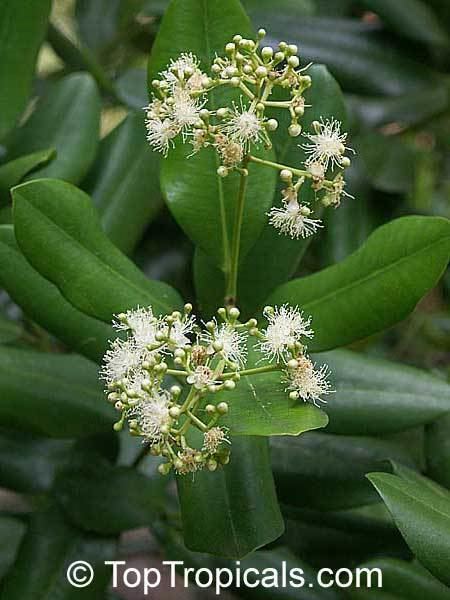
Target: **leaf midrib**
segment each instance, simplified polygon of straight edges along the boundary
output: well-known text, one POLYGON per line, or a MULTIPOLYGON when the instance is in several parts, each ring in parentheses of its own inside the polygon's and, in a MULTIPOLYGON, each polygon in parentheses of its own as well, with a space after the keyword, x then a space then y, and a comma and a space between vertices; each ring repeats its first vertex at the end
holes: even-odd
MULTIPOLYGON (((305 303, 302 307, 303 309, 310 308, 336 297, 358 286, 366 283, 380 274, 383 274, 391 270, 401 264, 437 245, 439 245, 448 240, 450 240, 450 236, 445 236, 439 240, 429 244, 399 259, 373 271, 365 276, 341 287, 312 301, 305 303)), ((321 274, 326 273, 325 269, 321 274)), ((286 287, 290 285, 289 282, 286 287)))
MULTIPOLYGON (((51 224, 64 237, 71 241, 76 247, 81 249, 83 253, 87 254, 91 259, 99 264, 108 271, 109 274, 118 279, 124 282, 127 286, 132 288, 140 294, 148 295, 152 302, 157 304, 169 312, 171 310, 170 306, 161 300, 154 297, 152 293, 140 287, 133 281, 125 277, 121 272, 116 270, 107 263, 103 261, 103 259, 96 255, 79 241, 71 235, 56 222, 26 199, 23 195, 18 194, 27 205, 36 213, 51 224)), ((102 230, 99 230, 102 236, 105 235, 102 230)), ((94 310, 97 308, 91 305, 92 309, 94 310)), ((56 284, 58 288, 60 287, 56 284)))

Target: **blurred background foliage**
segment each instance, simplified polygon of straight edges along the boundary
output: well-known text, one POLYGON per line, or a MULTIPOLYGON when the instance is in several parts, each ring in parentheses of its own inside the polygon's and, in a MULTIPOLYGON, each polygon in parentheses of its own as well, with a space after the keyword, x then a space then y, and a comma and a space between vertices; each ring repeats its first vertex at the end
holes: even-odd
MULTIPOLYGON (((12 117, 0 147, 0 224, 11 223, 9 187, 31 177, 50 176, 73 182, 94 197, 107 235, 151 277, 169 282, 188 300, 195 296, 192 273, 193 246, 165 209, 158 186, 159 160, 146 145, 142 108, 147 102, 146 66, 167 0, 54 0, 47 31, 38 55, 29 98, 26 94, 17 128, 12 117)), ((298 274, 302 276, 339 261, 358 248, 378 225, 407 214, 450 216, 450 2, 440 0, 242 0, 255 26, 267 28, 272 43, 284 39, 298 44, 303 63, 325 63, 344 91, 349 115, 350 143, 357 151, 349 175, 349 190, 355 197, 327 215, 326 229, 314 240, 298 274)), ((387 459, 424 470, 448 487, 450 423, 448 418, 432 425, 370 438, 311 433, 301 437, 297 449, 275 438, 274 471, 288 529, 281 543, 313 566, 354 566, 375 556, 387 556, 385 568, 394 583, 386 591, 392 598, 417 597, 396 595, 398 572, 414 577, 422 597, 444 598, 447 591, 430 584, 421 569, 405 561, 412 555, 365 475, 387 459), (307 465, 310 458, 323 456, 323 471, 289 470, 294 451, 297 464, 307 465), (299 499, 292 497, 293 483, 310 491, 299 499), (436 461, 434 450, 437 444, 448 448, 436 461)), ((75 429, 66 441, 42 437, 43 431, 23 435, 8 429, 0 430, 0 485, 17 493, 5 498, 0 508, 0 577, 10 569, 27 524, 33 533, 33 557, 44 551, 47 561, 76 552, 63 542, 71 534, 85 555, 101 560, 115 552, 114 534, 143 525, 158 511, 153 491, 161 482, 123 469, 123 485, 140 497, 130 516, 119 498, 114 515, 124 516, 114 531, 95 511, 76 533, 71 528, 80 521, 71 491, 74 485, 91 500, 83 507, 89 512, 94 488, 97 508, 112 485, 103 469, 100 488, 98 473, 88 467, 94 454, 99 463, 129 464, 138 448, 125 438, 117 449, 112 434, 85 439, 81 448, 75 429), (34 516, 29 510, 40 506, 58 476, 57 508, 51 506, 34 516), (72 516, 70 525, 60 516, 61 505, 72 516), (44 532, 52 531, 50 548, 46 544, 44 532)), ((444 381, 450 375, 450 277, 449 272, 406 321, 353 347, 372 355, 427 368, 444 381)), ((56 351, 64 347, 22 311, 5 291, 0 291, 0 344, 56 351)), ((153 532, 170 557, 182 556, 193 564, 206 564, 213 559, 187 553, 176 532, 154 523, 153 532)), ((121 541, 120 552, 125 555, 155 548, 152 541, 121 541)), ((31 598, 28 587, 14 587, 10 572, 2 599, 31 598)), ((253 560, 276 565, 284 554, 275 546, 253 560)), ((12 571, 18 573, 29 557, 22 552, 12 571)), ((96 374, 80 363, 80 372, 92 382, 96 374)), ((146 459, 139 470, 148 474, 155 466, 146 459)), ((316 598, 335 598, 334 592, 324 592, 316 598)), ((7 358, 0 358, 7 371, 12 349, 7 358)))

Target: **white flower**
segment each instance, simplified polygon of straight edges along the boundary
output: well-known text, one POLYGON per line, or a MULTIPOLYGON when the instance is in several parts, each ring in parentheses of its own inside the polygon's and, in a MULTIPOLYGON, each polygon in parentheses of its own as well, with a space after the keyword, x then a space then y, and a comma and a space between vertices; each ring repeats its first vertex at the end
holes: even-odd
POLYGON ((230 442, 226 435, 225 431, 221 428, 216 426, 204 433, 204 437, 203 450, 210 454, 215 454, 221 444, 225 442, 230 444, 230 442))
POLYGON ((342 166, 342 161, 346 148, 345 144, 347 137, 347 133, 341 133, 341 124, 338 120, 332 119, 328 119, 325 121, 321 118, 320 122, 315 122, 314 126, 316 133, 312 134, 304 133, 303 135, 311 141, 311 144, 305 144, 300 146, 308 155, 306 162, 307 166, 316 162, 320 162, 326 171, 331 163, 332 168, 338 166, 342 166))
POLYGON ((167 82, 172 90, 173 92, 185 79, 187 89, 191 92, 199 92, 203 90, 203 84, 205 80, 205 76, 199 68, 200 62, 198 58, 192 53, 183 53, 176 59, 170 61, 169 68, 161 73, 162 78, 167 82))
POLYGON ((226 323, 221 324, 219 327, 215 321, 215 330, 212 332, 206 332, 200 337, 208 346, 207 350, 208 354, 215 354, 216 348, 220 348, 219 352, 227 360, 237 364, 241 369, 244 365, 247 357, 247 350, 246 346, 247 334, 242 331, 240 332, 226 323))
POLYGON ((240 111, 235 105, 226 120, 220 127, 220 132, 225 135, 233 141, 243 146, 247 149, 251 143, 257 144, 263 140, 264 130, 262 122, 253 111, 244 109, 242 105, 240 111))
POLYGON ((194 386, 197 389, 202 389, 210 385, 214 385, 219 383, 213 379, 214 373, 210 368, 204 365, 199 365, 192 374, 187 377, 187 383, 194 386))
POLYGON ((283 208, 274 207, 268 212, 269 219, 269 223, 283 234, 287 235, 295 239, 306 238, 316 233, 318 229, 323 227, 321 220, 317 219, 312 219, 308 217, 311 212, 307 206, 298 204, 296 200, 283 204, 283 208))
POLYGON ((282 233, 296 239, 309 237, 315 233, 318 229, 323 227, 321 220, 308 218, 311 213, 309 206, 298 204, 297 193, 295 188, 291 186, 281 192, 283 195, 282 208, 272 207, 268 213, 269 219, 269 223, 282 233))
MULTIPOLYGON (((188 336, 193 331, 195 324, 195 319, 192 315, 183 320, 175 320, 172 325, 170 329, 169 341, 175 346, 183 348, 184 347, 191 344, 191 341, 188 336)), ((168 326, 164 326, 166 327, 161 330, 166 336, 169 331, 168 326)))
POLYGON ((114 383, 121 379, 131 377, 135 370, 139 368, 141 357, 141 351, 136 344, 133 338, 126 340, 116 339, 111 343, 111 347, 105 354, 103 361, 103 366, 101 372, 101 376, 108 383, 114 383))
POLYGON ((319 401, 325 403, 321 396, 334 392, 328 379, 330 372, 327 365, 322 365, 318 370, 308 357, 303 356, 297 359, 298 365, 295 369, 289 369, 286 373, 286 380, 289 384, 285 391, 293 390, 294 397, 298 397, 305 401, 310 400, 317 406, 319 401))
POLYGON ((168 118, 163 119, 151 118, 146 120, 147 135, 147 139, 151 146, 166 156, 171 145, 174 146, 173 138, 180 132, 180 128, 178 124, 168 118))
POLYGON ((187 447, 177 453, 178 459, 174 464, 177 474, 185 475, 189 473, 193 473, 204 468, 204 463, 201 458, 201 453, 193 448, 187 447))
POLYGON ((113 323, 114 328, 118 330, 126 330, 131 331, 137 346, 140 349, 145 349, 148 345, 157 343, 156 336, 158 330, 159 320, 154 316, 151 306, 144 308, 140 308, 129 310, 123 315, 119 315, 119 320, 113 323))
POLYGON ((127 412, 126 418, 136 420, 142 435, 152 443, 160 442, 164 436, 162 429, 168 426, 170 422, 169 407, 170 395, 166 390, 155 390, 151 395, 148 395, 135 406, 127 412))
POLYGON ((300 343, 303 337, 312 338, 315 333, 310 329, 311 317, 305 319, 301 311, 296 307, 291 307, 285 305, 271 309, 265 309, 264 315, 269 321, 267 328, 263 330, 264 340, 257 344, 260 351, 270 360, 276 359, 278 361, 285 359, 290 347, 297 342, 300 343))
POLYGON ((172 111, 172 118, 180 130, 183 130, 196 124, 199 119, 199 114, 204 103, 191 97, 189 93, 184 89, 175 88, 173 95, 173 103, 171 107, 172 111))

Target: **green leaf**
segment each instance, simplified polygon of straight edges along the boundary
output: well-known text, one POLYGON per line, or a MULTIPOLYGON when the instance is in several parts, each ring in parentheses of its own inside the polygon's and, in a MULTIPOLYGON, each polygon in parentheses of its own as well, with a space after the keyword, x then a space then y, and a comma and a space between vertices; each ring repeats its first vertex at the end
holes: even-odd
POLYGON ((73 440, 56 440, 40 437, 22 432, 9 432, 5 430, 0 430, 0 485, 17 492, 28 493, 35 493, 48 490, 51 486, 58 470, 68 461, 73 445, 73 440))
POLYGON ((125 253, 130 253, 141 238, 147 226, 161 208, 162 202, 159 187, 159 155, 151 150, 146 140, 143 113, 130 113, 124 121, 102 140, 98 156, 83 187, 91 196, 99 212, 103 228, 113 242, 125 253))
POLYGON ((412 217, 398 218, 377 229, 360 249, 341 262, 312 275, 289 282, 277 288, 268 300, 267 304, 284 304, 299 305, 307 314, 312 316, 315 336, 309 346, 312 351, 322 351, 347 344, 373 334, 394 324, 408 315, 422 296, 436 284, 448 263, 450 252, 450 222, 446 219, 435 217, 412 217))
POLYGON ((319 364, 328 364, 331 370, 331 383, 336 392, 328 397, 326 408, 330 421, 327 431, 349 435, 376 435, 401 431, 432 422, 450 410, 450 384, 424 371, 410 367, 344 350, 327 353, 315 357, 319 364))
MULTIPOLYGON (((288 395, 285 390, 286 386, 282 381, 282 373, 274 372, 242 377, 233 392, 219 392, 216 397, 217 402, 222 400, 228 403, 230 408, 228 413, 223 419, 223 424, 229 428, 231 434, 235 436, 250 436, 297 435, 309 430, 325 427, 329 421, 325 412, 308 403, 289 400, 288 395)), ((254 350, 253 346, 249 345, 248 368, 257 365, 262 355, 254 350)))
POLYGON ((377 14, 388 27, 400 34, 417 41, 440 45, 446 45, 449 40, 446 30, 441 24, 438 18, 431 8, 428 6, 426 1, 418 0, 404 0, 401 5, 395 2, 388 0, 362 0, 362 3, 365 8, 377 14))
POLYGON ((29 598, 35 600, 75 600, 81 597, 87 600, 97 600, 106 588, 110 578, 110 568, 103 563, 114 558, 117 544, 113 538, 100 537, 81 533, 67 523, 56 506, 51 505, 44 510, 33 514, 27 532, 22 541, 16 562, 8 573, 3 582, 2 591, 2 598, 10 600, 22 600, 29 598), (91 584, 83 589, 71 586, 67 579, 67 568, 75 561, 86 561, 92 566, 95 575, 91 584))
POLYGON ((86 531, 109 535, 140 527, 148 526, 155 518, 164 505, 163 494, 165 480, 158 473, 153 480, 129 467, 113 467, 105 461, 84 464, 82 471, 77 467, 65 469, 57 479, 54 492, 55 496, 70 520, 77 526, 86 531), (124 490, 125 494, 117 494, 117 490, 124 490))
POLYGON ((297 44, 302 51, 302 57, 305 62, 324 63, 338 80, 345 90, 357 93, 396 96, 435 86, 439 80, 435 73, 407 55, 387 38, 379 33, 379 28, 356 19, 321 17, 304 17, 297 19, 287 12, 271 22, 270 35, 273 39, 284 39, 297 44), (390 60, 385 60, 388 52, 390 60))
POLYGON ((323 433, 309 432, 296 438, 278 437, 271 438, 271 457, 279 501, 295 506, 304 506, 320 510, 338 510, 378 502, 379 498, 365 478, 366 473, 377 469, 384 470, 384 463, 390 459, 397 460, 414 467, 414 462, 406 451, 398 443, 374 438, 362 437, 339 436, 323 433), (299 490, 296 494, 292 494, 292 490, 299 490))
MULTIPOLYGON (((260 308, 270 292, 277 286, 289 279, 293 275, 311 240, 293 240, 289 237, 280 235, 273 227, 266 222, 262 233, 241 264, 239 272, 238 287, 239 305, 246 315, 252 315, 260 308)), ((306 111, 301 123, 305 130, 311 128, 311 123, 321 117, 334 117, 345 123, 346 118, 344 100, 338 84, 323 65, 313 65, 308 72, 314 83, 305 93, 306 104, 311 106, 306 111)), ((210 315, 223 300, 223 291, 224 283, 220 281, 221 273, 215 269, 210 259, 201 250, 197 248, 194 264, 195 281, 200 304, 205 307, 205 314, 210 315), (219 297, 213 304, 210 298, 215 295, 219 297), (214 290, 210 284, 213 278, 215 282, 214 290)), ((281 163, 292 165, 300 165, 305 159, 305 153, 299 146, 299 138, 292 138, 285 133, 290 123, 287 111, 277 111, 276 116, 281 125, 273 135, 277 159, 281 163)), ((279 184, 274 203, 279 204, 281 200, 281 190, 285 184, 279 184)), ((261 174, 266 169, 261 168, 261 174)))
POLYGON ((357 566, 361 574, 361 590, 352 590, 350 596, 352 600, 374 600, 378 597, 379 589, 373 585, 377 582, 376 574, 372 574, 372 589, 365 588, 368 582, 364 576, 362 569, 380 569, 382 573, 382 587, 384 592, 391 594, 393 598, 400 600, 422 600, 426 597, 430 600, 446 600, 448 596, 448 588, 434 578, 424 569, 419 565, 393 558, 376 558, 357 566))
POLYGON ((16 557, 19 546, 25 532, 26 527, 24 523, 19 519, 7 516, 0 516, 0 581, 12 565, 16 557))
POLYGON ((241 437, 233 439, 232 456, 230 463, 214 473, 203 471, 196 474, 195 479, 185 476, 177 476, 177 482, 181 508, 185 544, 191 550, 231 558, 239 559, 274 540, 283 533, 284 525, 279 509, 269 462, 268 441, 261 438, 241 437))
POLYGON ((450 573, 448 569, 448 558, 450 554, 450 493, 435 484, 426 478, 407 471, 403 468, 400 472, 401 476, 384 473, 370 473, 368 477, 386 504, 403 536, 417 558, 431 573, 445 584, 450 586, 450 573))
POLYGON ((0 99, 0 140, 12 128, 25 107, 30 93, 38 51, 46 31, 47 21, 51 6, 51 0, 31 0, 25 3, 14 0, 3 0, 0 16, 0 49, 2 57, 0 67, 0 87, 2 91, 0 99))
POLYGON ((62 296, 58 288, 34 270, 18 248, 12 226, 0 226, 0 282, 2 286, 16 303, 22 308, 26 315, 71 348, 93 360, 100 361, 105 351, 108 342, 114 335, 112 327, 77 310, 62 296))
POLYGON ((444 416, 432 423, 426 432, 426 443, 427 471, 430 477, 442 485, 450 489, 450 414, 444 416))
MULTIPOLYGON (((230 265, 230 243, 239 187, 239 174, 233 173, 224 179, 218 176, 216 171, 220 163, 214 148, 205 149, 188 159, 192 151, 190 145, 179 144, 162 163, 161 184, 169 207, 175 218, 190 238, 206 252, 215 265, 227 272, 230 265)), ((238 31, 245 36, 253 36, 249 21, 238 0, 228 0, 225 12, 222 0, 173 0, 166 11, 153 48, 149 64, 149 81, 155 78, 168 62, 182 52, 190 51, 197 55, 205 69, 212 63, 216 53, 223 53, 224 46, 238 31)), ((266 213, 272 202, 276 179, 276 173, 270 169, 262 169, 252 164, 249 168, 248 183, 241 234, 240 259, 244 257, 259 236, 266 220, 266 213)), ((213 111, 221 105, 217 94, 210 96, 208 107, 213 111)), ((273 153, 260 149, 256 154, 262 157, 273 158, 273 153)))
POLYGON ((63 179, 73 183, 81 181, 95 158, 98 141, 101 105, 96 83, 88 73, 77 73, 64 78, 52 86, 49 90, 38 102, 33 112, 25 124, 14 133, 8 148, 8 159, 52 147, 57 150, 57 157, 47 166, 39 170, 39 177, 51 177, 63 179))
POLYGON ((42 353, 9 348, 0 348, 0 391, 2 398, 0 405, 0 420, 4 426, 57 438, 84 436, 94 433, 110 431, 115 417, 112 407, 105 400, 98 377, 98 367, 80 356, 42 353))
POLYGON ((229 403, 230 411, 223 421, 224 425, 229 428, 232 435, 247 436, 297 435, 310 430, 325 427, 329 421, 325 412, 310 404, 290 401, 285 390, 286 385, 280 382, 280 373, 243 377, 232 394, 223 393, 219 396, 229 403))
POLYGON ((97 318, 109 322, 114 314, 132 307, 152 305, 156 312, 169 312, 180 306, 181 301, 177 292, 164 283, 148 280, 142 272, 118 250, 102 231, 96 211, 88 195, 67 183, 56 180, 46 179, 23 184, 13 189, 15 231, 18 244, 31 264, 45 277, 57 285, 63 295, 78 309, 97 318))
POLYGON ((33 153, 29 155, 23 156, 0 166, 0 206, 6 205, 9 201, 9 192, 12 187, 20 183, 25 176, 29 173, 46 164, 55 158, 56 154, 55 149, 48 149, 33 153))

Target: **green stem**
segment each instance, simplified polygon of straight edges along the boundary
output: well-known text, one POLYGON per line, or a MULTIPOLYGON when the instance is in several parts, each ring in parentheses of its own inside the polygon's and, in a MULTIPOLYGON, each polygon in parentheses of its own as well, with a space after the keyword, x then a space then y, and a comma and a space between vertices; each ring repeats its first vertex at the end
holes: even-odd
POLYGON ((240 175, 240 182, 237 202, 232 236, 231 245, 231 249, 230 268, 228 273, 226 291, 226 304, 234 306, 236 304, 237 290, 237 284, 239 260, 241 238, 241 234, 243 218, 248 175, 245 168, 247 161, 247 157, 244 161, 244 167, 240 175))
MULTIPOLYGON (((281 370, 279 365, 277 364, 275 365, 267 365, 262 367, 258 367, 250 369, 240 371, 239 374, 242 377, 246 376, 250 376, 260 374, 262 373, 273 372, 281 370)), ((229 375, 233 376, 233 374, 229 375)))
POLYGON ((313 176, 307 171, 298 169, 288 166, 277 163, 259 158, 252 155, 248 155, 248 160, 255 163, 274 168, 280 171, 283 170, 289 170, 294 174, 300 177, 307 177, 311 178, 313 176))

